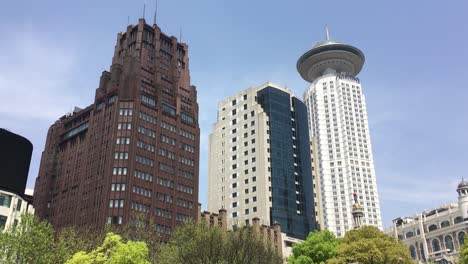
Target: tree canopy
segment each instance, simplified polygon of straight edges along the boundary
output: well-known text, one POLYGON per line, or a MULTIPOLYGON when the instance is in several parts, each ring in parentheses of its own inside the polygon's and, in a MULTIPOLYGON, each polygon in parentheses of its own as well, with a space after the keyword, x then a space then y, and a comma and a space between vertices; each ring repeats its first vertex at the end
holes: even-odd
POLYGON ((408 250, 404 244, 387 235, 375 227, 367 226, 347 232, 344 238, 336 239, 330 231, 311 232, 305 241, 294 246, 292 250, 293 254, 289 259, 289 263, 296 264, 319 264, 323 263, 332 264, 346 264, 350 263, 371 264, 409 264, 414 262, 411 258, 408 250))
POLYGON ((249 263, 270 264, 283 263, 278 251, 251 227, 243 227, 233 231, 224 231, 217 227, 209 227, 204 224, 187 223, 179 226, 167 243, 162 243, 153 223, 149 221, 133 222, 127 225, 115 226, 107 226, 103 229, 70 227, 55 232, 50 224, 37 218, 36 216, 25 214, 17 225, 11 227, 5 232, 0 234, 0 262, 7 264, 17 263, 22 264, 47 264, 51 263, 84 264, 88 263, 99 264, 166 263, 170 264, 186 263, 245 264, 249 263))
POLYGON ((123 244, 121 236, 110 232, 106 236, 102 245, 88 253, 81 251, 76 253, 71 259, 66 262, 66 264, 117 264, 121 263, 130 264, 149 264, 148 255, 148 248, 144 242, 138 242, 128 241, 123 244))
POLYGON ((468 235, 465 235, 464 243, 463 244, 460 249, 460 256, 459 263, 462 264, 468 264, 468 235))
POLYGON ((2 263, 20 263, 29 263, 46 264, 55 262, 55 254, 53 253, 54 243, 54 232, 50 224, 44 221, 42 221, 30 214, 23 214, 19 223, 15 225, 11 225, 4 233, 0 232, 0 254, 2 263))
POLYGON ((328 262, 326 263, 335 264, 357 263, 366 264, 409 264, 414 263, 406 246, 400 241, 398 241, 384 233, 375 227, 369 226, 365 226, 358 229, 352 230, 346 233, 344 238, 339 240, 337 255, 336 257, 328 262))
POLYGON ((176 230, 171 240, 166 244, 162 246, 160 252, 157 257, 156 263, 166 264, 196 264, 200 263, 209 264, 244 264, 257 263, 259 264, 282 263, 282 259, 274 248, 269 244, 264 242, 261 236, 252 235, 254 231, 252 227, 244 227, 226 233, 217 227, 209 227, 203 224, 187 223, 176 230))
POLYGON ((336 256, 337 252, 338 241, 334 235, 334 234, 327 230, 319 231, 312 232, 308 235, 307 239, 303 242, 295 245, 292 250, 292 255, 288 258, 288 263, 293 264, 317 264, 324 263, 328 260, 336 256))

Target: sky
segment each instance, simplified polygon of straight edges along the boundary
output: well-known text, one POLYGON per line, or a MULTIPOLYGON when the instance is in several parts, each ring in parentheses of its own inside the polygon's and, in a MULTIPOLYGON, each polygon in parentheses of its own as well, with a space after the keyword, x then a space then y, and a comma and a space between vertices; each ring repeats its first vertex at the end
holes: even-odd
MULTIPOLYGON (((296 72, 296 60, 315 43, 325 38, 325 25, 329 26, 331 38, 360 48, 366 56, 366 62, 359 76, 366 97, 373 151, 384 226, 389 226, 392 219, 417 213, 457 199, 456 186, 462 177, 468 178, 468 86, 466 75, 468 71, 468 0, 441 1, 415 1, 395 0, 391 1, 249 0, 224 1, 216 0, 158 0, 157 23, 165 33, 180 38, 189 45, 191 81, 198 88, 199 118, 201 133, 200 187, 200 202, 206 207, 207 194, 208 136, 216 119, 217 102, 244 89, 270 81, 288 87, 300 98, 309 85, 296 72)), ((3 1, 0 12, 0 126, 32 140, 34 148, 27 188, 33 188, 49 126, 75 106, 84 107, 92 103, 101 72, 110 68, 117 32, 126 30, 128 16, 132 25, 143 16, 143 5, 146 4, 146 21, 152 23, 155 1, 132 0, 30 1, 3 1)))

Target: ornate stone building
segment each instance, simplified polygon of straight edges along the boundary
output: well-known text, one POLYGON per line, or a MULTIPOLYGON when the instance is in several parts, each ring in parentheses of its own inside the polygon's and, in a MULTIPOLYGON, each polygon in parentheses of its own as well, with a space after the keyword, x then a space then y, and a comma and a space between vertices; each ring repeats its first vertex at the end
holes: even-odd
POLYGON ((438 264, 453 264, 458 262, 460 248, 464 241, 465 234, 468 232, 468 213, 467 209, 468 203, 468 182, 463 180, 458 186, 457 190, 458 194, 458 203, 451 203, 408 217, 400 217, 393 220, 393 226, 385 231, 388 234, 403 241, 408 248, 412 257, 420 263, 425 263, 430 260, 438 264))

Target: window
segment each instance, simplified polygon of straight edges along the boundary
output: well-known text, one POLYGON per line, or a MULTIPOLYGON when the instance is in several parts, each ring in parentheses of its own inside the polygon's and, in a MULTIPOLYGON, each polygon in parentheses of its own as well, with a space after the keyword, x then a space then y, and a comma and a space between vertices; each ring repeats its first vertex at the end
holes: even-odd
POLYGON ((142 103, 150 106, 155 107, 156 105, 156 100, 152 98, 145 95, 142 95, 141 99, 142 103))
POLYGON ((191 166, 193 167, 194 165, 194 160, 183 156, 181 155, 179 155, 179 162, 186 165, 191 166))
POLYGON ((438 239, 433 239, 431 245, 432 243, 432 252, 435 252, 440 251, 440 244, 438 239))
POLYGON ((182 112, 180 116, 181 116, 182 123, 183 122, 189 124, 194 124, 194 122, 195 124, 194 117, 188 114, 182 112))
POLYGON ((114 183, 116 184, 111 184, 111 191, 125 191, 126 188, 126 184, 124 183, 114 183))
POLYGON ((231 106, 235 106, 237 102, 235 101, 237 100, 233 100, 231 104, 233 105, 231 106))
POLYGON ((115 152, 114 155, 114 159, 126 159, 124 160, 128 159, 128 152, 115 152))
MULTIPOLYGON (((176 111, 175 107, 172 106, 166 103, 162 103, 162 110, 163 114, 164 114, 175 117, 176 113, 176 111)), ((193 119, 192 117, 192 121, 193 123, 193 119)))
POLYGON ((161 125, 160 125, 162 128, 172 132, 176 132, 176 127, 174 125, 167 123, 163 121, 161 121, 161 125))
POLYGON ((159 170, 170 174, 174 174, 175 170, 173 166, 166 164, 160 162, 159 165, 159 170))
MULTIPOLYGON (((114 167, 113 170, 113 175, 127 175, 127 168, 125 167, 114 167)), ((1 206, 1 202, 0 204, 1 206)))
POLYGON ((119 110, 119 115, 122 116, 132 116, 133 112, 133 109, 121 108, 119 110))
POLYGON ((8 218, 6 216, 0 215, 0 230, 2 230, 3 232, 4 229, 8 218))
MULTIPOLYGON (((131 123, 129 122, 126 122, 122 123, 118 123, 117 128, 119 130, 130 130, 131 128, 131 123)), ((66 134, 66 137, 72 137, 67 135, 69 134, 69 133, 73 131, 73 130, 66 134)), ((88 124, 87 122, 86 124, 88 124)))
POLYGON ((152 195, 152 191, 148 189, 136 186, 133 186, 132 190, 134 194, 135 193, 146 197, 151 197, 152 195))
POLYGON ((4 194, 0 194, 0 206, 8 207, 9 208, 11 204, 11 202, 12 196, 4 194))
POLYGON ((138 163, 140 163, 147 166, 152 167, 154 166, 154 162, 153 160, 142 156, 136 155, 135 161, 138 163))
POLYGON ((233 202, 235 203, 232 203, 232 207, 235 208, 237 207, 237 202, 233 202))
POLYGON ((464 243, 465 232, 461 231, 463 232, 460 232, 458 233, 458 237, 459 245, 463 245, 464 243))
POLYGON ((124 204, 124 200, 110 200, 109 204, 109 208, 123 208, 124 204))
POLYGON ((444 240, 445 241, 445 245, 446 249, 449 249, 451 253, 452 252, 454 251, 454 246, 452 237, 449 235, 447 235, 444 240))
POLYGON ((149 137, 154 138, 156 137, 156 132, 150 129, 146 128, 142 126, 138 126, 138 132, 141 134, 145 135, 149 137))
POLYGON ((157 123, 157 119, 151 115, 147 114, 143 112, 140 112, 139 114, 139 118, 143 120, 152 124, 156 124, 157 123))
POLYGON ((121 145, 129 145, 130 143, 130 137, 117 137, 116 140, 116 144, 121 145))
POLYGON ((450 226, 450 222, 448 221, 443 221, 441 224, 441 226, 442 228, 450 226))
POLYGON ((158 184, 165 187, 172 188, 173 188, 174 184, 175 183, 171 180, 166 179, 159 177, 157 179, 157 184, 158 184))

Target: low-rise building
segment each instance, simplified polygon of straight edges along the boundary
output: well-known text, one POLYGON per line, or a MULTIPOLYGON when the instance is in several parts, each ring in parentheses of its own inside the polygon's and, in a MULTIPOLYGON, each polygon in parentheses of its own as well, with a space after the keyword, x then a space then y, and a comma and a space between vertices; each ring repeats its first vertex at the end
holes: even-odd
POLYGON ((460 249, 463 244, 465 235, 468 231, 468 213, 467 209, 468 205, 468 182, 463 180, 458 186, 457 190, 458 194, 458 203, 449 203, 427 211, 411 216, 397 218, 393 220, 393 226, 385 230, 387 234, 401 240, 408 247, 411 257, 420 263, 425 263, 430 260, 438 264, 453 264, 458 262, 460 249))
POLYGON ((33 148, 32 143, 24 137, 4 129, 0 128, 0 167, 2 170, 0 174, 0 232, 5 231, 9 226, 18 222, 22 213, 35 213, 32 204, 32 192, 25 192, 26 185, 33 148))
POLYGON ((32 195, 24 194, 26 195, 21 196, 12 192, 6 191, 0 189, 0 232, 6 231, 8 227, 13 224, 16 225, 20 221, 20 217, 22 213, 34 213, 34 209, 32 205, 32 195))

